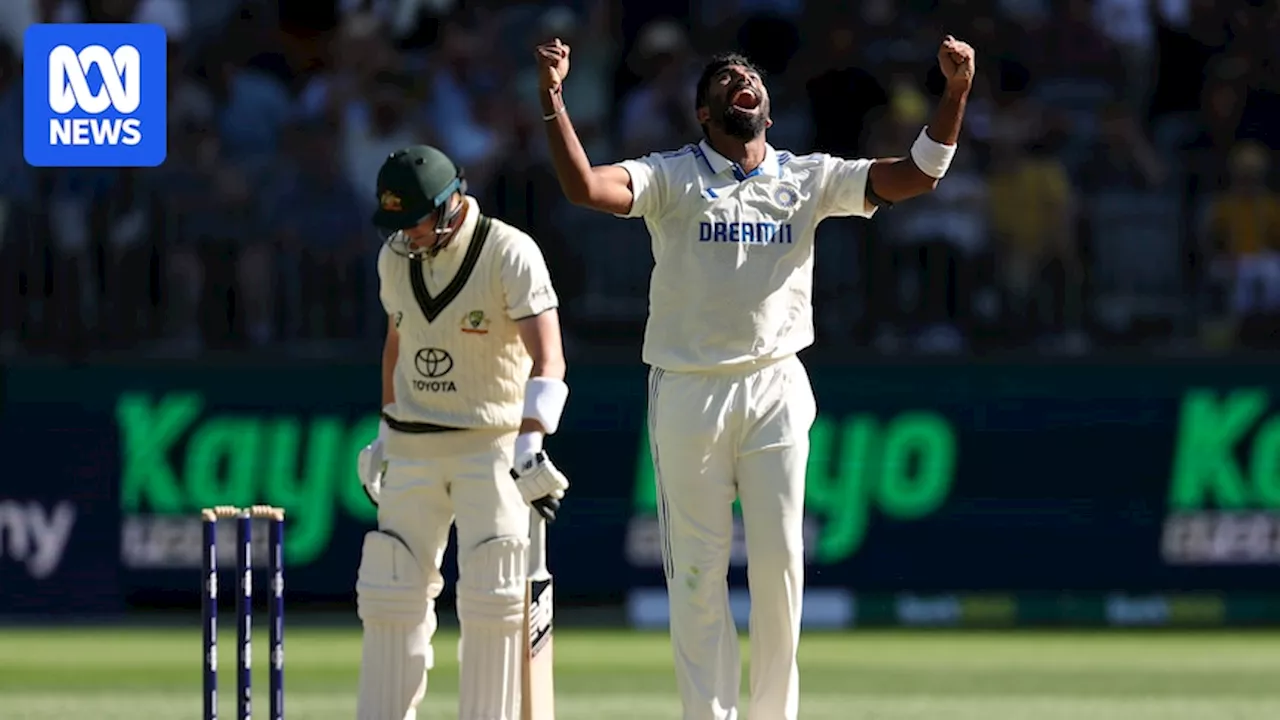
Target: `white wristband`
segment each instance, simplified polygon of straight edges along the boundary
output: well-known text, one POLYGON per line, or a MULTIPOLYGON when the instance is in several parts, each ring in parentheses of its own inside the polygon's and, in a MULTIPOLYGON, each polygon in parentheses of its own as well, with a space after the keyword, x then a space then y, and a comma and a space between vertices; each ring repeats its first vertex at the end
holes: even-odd
POLYGON ((946 173, 957 149, 957 145, 946 145, 936 142, 927 135, 927 125, 920 133, 913 145, 911 151, 911 156, 914 163, 925 175, 940 180, 946 173))
POLYGON ((523 413, 522 417, 539 420, 547 434, 555 434, 569 394, 568 385, 562 380, 544 377, 531 377, 526 384, 523 413))

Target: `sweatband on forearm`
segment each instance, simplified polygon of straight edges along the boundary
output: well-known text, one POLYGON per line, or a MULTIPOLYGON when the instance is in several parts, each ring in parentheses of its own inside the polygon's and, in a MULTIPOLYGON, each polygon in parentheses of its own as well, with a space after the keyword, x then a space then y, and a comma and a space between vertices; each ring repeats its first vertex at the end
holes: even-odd
POLYGON ((927 125, 920 133, 913 145, 911 151, 911 157, 915 165, 926 175, 935 179, 941 179, 946 173, 953 159, 957 146, 938 143, 927 135, 927 125))
POLYGON ((554 434, 557 428, 567 400, 569 389, 566 383, 562 380, 544 377, 531 377, 526 384, 523 413, 522 417, 538 420, 548 434, 554 434))

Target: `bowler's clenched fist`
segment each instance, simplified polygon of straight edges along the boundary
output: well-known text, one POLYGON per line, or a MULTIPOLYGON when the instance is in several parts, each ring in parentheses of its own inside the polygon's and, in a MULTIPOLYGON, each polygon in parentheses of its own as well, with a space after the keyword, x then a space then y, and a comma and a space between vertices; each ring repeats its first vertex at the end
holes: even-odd
POLYGON ((538 45, 535 51, 540 70, 539 76, 541 89, 545 91, 558 89, 569 71, 569 59, 570 49, 568 45, 562 43, 558 37, 551 42, 538 45))
POLYGON ((975 51, 971 45, 948 35, 942 42, 938 55, 939 66, 948 83, 966 85, 972 82, 975 72, 975 51))

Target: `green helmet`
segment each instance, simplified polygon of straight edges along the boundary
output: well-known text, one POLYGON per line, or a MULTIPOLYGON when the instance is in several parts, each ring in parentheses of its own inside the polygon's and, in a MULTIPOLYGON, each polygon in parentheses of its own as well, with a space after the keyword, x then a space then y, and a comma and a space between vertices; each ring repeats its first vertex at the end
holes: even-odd
POLYGON ((412 249, 400 231, 416 226, 441 209, 436 221, 436 233, 448 234, 450 224, 462 208, 461 204, 450 210, 448 202, 455 193, 466 194, 466 182, 462 172, 447 155, 436 148, 424 145, 415 145, 392 153, 380 168, 377 179, 378 208, 373 215, 372 222, 385 236, 395 252, 412 257, 427 252, 412 249))

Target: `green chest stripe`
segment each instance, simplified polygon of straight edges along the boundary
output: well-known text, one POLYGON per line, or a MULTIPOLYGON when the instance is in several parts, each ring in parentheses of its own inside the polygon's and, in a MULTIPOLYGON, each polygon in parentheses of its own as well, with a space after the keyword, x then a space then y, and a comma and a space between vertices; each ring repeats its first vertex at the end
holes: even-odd
POLYGON ((424 275, 424 261, 420 259, 412 259, 409 263, 410 281, 415 298, 428 323, 432 323, 458 295, 466 285, 478 261, 487 239, 491 224, 490 218, 482 215, 479 220, 468 249, 455 275, 438 296, 433 297, 428 290, 424 275))

